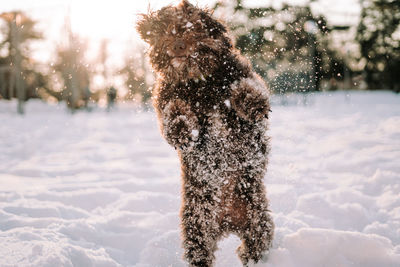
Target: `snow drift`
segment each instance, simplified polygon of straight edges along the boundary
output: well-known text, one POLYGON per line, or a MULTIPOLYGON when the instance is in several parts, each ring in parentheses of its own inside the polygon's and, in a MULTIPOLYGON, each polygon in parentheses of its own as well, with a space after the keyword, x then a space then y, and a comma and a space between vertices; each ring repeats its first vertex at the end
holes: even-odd
MULTIPOLYGON (((123 105, 113 112, 107 113, 100 109, 90 113, 80 112, 71 116, 62 105, 49 105, 36 101, 28 101, 26 116, 17 116, 14 102, 0 101, 0 266, 183 266, 179 227, 180 192, 179 165, 175 151, 161 139, 154 113, 123 105)), ((265 180, 276 227, 275 241, 267 262, 257 266, 400 266, 400 110, 400 96, 389 92, 339 92, 331 94, 325 93, 302 96, 294 95, 284 100, 286 105, 280 105, 282 98, 273 98, 270 131, 272 148, 269 167, 265 180)), ((221 242, 217 254, 217 266, 240 266, 240 262, 234 252, 239 243, 238 237, 230 236, 221 242)))

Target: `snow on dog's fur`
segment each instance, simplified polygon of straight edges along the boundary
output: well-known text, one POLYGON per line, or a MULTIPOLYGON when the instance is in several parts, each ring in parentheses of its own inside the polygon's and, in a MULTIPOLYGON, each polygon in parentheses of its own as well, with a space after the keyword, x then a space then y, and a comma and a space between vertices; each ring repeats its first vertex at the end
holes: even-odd
POLYGON ((269 141, 266 135, 269 108, 268 91, 264 82, 253 71, 247 60, 235 49, 224 25, 211 17, 208 11, 195 7, 185 0, 177 6, 167 6, 158 11, 143 15, 137 26, 138 31, 143 39, 150 44, 150 60, 158 75, 157 83, 153 93, 153 98, 163 135, 168 142, 177 149, 180 158, 183 183, 182 228, 185 256, 191 266, 212 266, 218 240, 223 236, 230 233, 236 233, 243 241, 237 252, 244 266, 251 261, 257 262, 270 247, 272 242, 274 227, 269 211, 263 180, 265 173, 269 148, 269 141))

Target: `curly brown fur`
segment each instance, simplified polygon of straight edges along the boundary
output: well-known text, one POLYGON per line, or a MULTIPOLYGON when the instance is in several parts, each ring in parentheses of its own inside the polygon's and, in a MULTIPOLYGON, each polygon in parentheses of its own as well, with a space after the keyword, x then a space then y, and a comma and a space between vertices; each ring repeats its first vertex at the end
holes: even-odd
POLYGON ((259 261, 263 253, 267 252, 272 242, 274 227, 269 211, 263 180, 265 173, 269 148, 269 140, 266 134, 269 108, 268 91, 264 82, 253 72, 249 63, 235 49, 224 25, 211 17, 210 13, 183 1, 180 5, 165 7, 158 11, 143 15, 137 26, 142 38, 150 44, 149 54, 152 65, 158 75, 156 87, 153 93, 154 104, 160 123, 162 133, 168 143, 176 148, 180 157, 183 183, 183 203, 181 211, 183 240, 186 258, 191 266, 212 266, 218 239, 229 233, 236 233, 243 242, 237 251, 243 264, 247 265, 250 260, 259 261))

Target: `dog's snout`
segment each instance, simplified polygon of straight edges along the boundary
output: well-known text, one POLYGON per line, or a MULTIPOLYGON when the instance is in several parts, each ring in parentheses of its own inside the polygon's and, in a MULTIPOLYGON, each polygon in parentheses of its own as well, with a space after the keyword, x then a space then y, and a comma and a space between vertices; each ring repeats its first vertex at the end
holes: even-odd
POLYGON ((173 50, 175 54, 179 55, 185 52, 186 48, 186 44, 185 43, 182 39, 179 39, 175 41, 173 45, 173 50))

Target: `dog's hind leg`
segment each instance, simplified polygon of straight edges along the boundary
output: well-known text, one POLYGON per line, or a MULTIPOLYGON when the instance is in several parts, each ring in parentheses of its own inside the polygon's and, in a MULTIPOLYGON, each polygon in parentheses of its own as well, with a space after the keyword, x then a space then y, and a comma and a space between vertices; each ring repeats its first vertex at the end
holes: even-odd
POLYGON ((213 262, 215 258, 214 253, 217 248, 217 243, 221 235, 221 231, 216 219, 215 212, 205 207, 204 203, 198 203, 195 205, 187 205, 183 207, 182 214, 183 246, 185 250, 185 257, 188 261, 190 266, 201 266, 203 267, 212 266, 213 262))
POLYGON ((271 217, 268 211, 263 210, 259 210, 252 208, 249 221, 245 228, 241 230, 238 234, 242 241, 241 245, 238 249, 238 254, 244 266, 248 265, 249 261, 253 261, 256 263, 267 253, 272 244, 273 235, 274 229, 274 225, 271 217))

